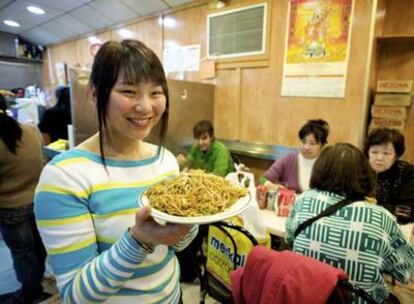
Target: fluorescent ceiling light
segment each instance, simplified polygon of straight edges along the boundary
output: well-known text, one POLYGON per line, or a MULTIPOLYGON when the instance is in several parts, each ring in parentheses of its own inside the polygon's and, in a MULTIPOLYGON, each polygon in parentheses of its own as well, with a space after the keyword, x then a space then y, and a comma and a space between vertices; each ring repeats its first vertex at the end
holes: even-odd
POLYGON ((164 27, 169 28, 174 28, 176 25, 176 20, 170 17, 164 17, 160 16, 158 21, 159 25, 164 25, 164 27))
POLYGON ((98 43, 98 44, 102 43, 102 40, 95 36, 90 36, 89 38, 88 36, 88 41, 92 44, 98 43))
POLYGON ((126 29, 119 29, 118 32, 119 35, 124 38, 129 39, 127 38, 132 38, 134 35, 135 34, 131 31, 126 29))
POLYGON ((45 11, 43 9, 36 6, 28 6, 26 7, 28 11, 34 14, 41 15, 45 14, 45 11))
POLYGON ((4 20, 3 23, 11 27, 20 27, 20 24, 18 22, 11 20, 4 20))

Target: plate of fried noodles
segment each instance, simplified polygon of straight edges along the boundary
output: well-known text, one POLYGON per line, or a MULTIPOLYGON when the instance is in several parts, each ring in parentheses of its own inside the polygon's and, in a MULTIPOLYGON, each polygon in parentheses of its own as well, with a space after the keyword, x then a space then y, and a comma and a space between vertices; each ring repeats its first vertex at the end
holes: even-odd
POLYGON ((250 195, 248 190, 221 177, 198 170, 191 170, 175 177, 167 179, 151 187, 142 193, 139 200, 139 206, 151 205, 151 216, 160 224, 170 223, 191 224, 205 224, 215 222, 229 218, 239 214, 246 210, 250 201, 250 195))

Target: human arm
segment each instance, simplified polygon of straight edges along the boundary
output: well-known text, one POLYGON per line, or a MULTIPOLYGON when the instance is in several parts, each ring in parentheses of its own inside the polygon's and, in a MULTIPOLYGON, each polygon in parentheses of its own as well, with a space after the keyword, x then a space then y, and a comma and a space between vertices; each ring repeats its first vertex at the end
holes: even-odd
POLYGON ((286 230, 285 238, 286 242, 292 247, 293 247, 294 239, 295 239, 294 234, 296 230, 300 223, 298 222, 299 220, 297 215, 298 213, 297 211, 301 202, 299 199, 293 206, 287 218, 285 225, 285 232, 286 230))
POLYGON ((223 145, 218 145, 214 147, 216 150, 214 151, 215 155, 211 173, 215 174, 216 175, 224 177, 228 172, 229 163, 232 163, 232 161, 230 153, 228 149, 223 145))
POLYGON ((265 186, 267 190, 274 190, 285 187, 283 184, 279 183, 283 175, 283 173, 285 169, 286 157, 284 157, 275 161, 269 169, 265 172, 264 176, 260 177, 259 182, 261 184, 265 186))
POLYGON ((402 183, 399 188, 398 191, 398 205, 403 205, 407 206, 411 208, 411 213, 410 217, 409 222, 414 222, 414 165, 409 164, 405 173, 402 179, 402 183))
POLYGON ((385 248, 383 259, 383 263, 384 271, 391 274, 394 277, 400 282, 406 284, 408 283, 410 275, 414 275, 414 248, 409 242, 403 235, 399 226, 393 217, 389 216, 384 220, 388 223, 384 223, 384 227, 389 227, 389 242, 385 248))
POLYGON ((147 254, 144 249, 138 246, 126 231, 122 233, 119 239, 107 250, 99 254, 97 236, 88 204, 88 190, 80 185, 78 181, 74 180, 58 167, 53 165, 48 165, 42 174, 35 198, 35 214, 38 227, 49 256, 52 267, 62 299, 68 303, 101 302, 117 292, 133 275, 147 254), (122 264, 122 271, 119 270, 122 264))
MULTIPOLYGON (((128 226, 134 226, 134 218, 137 208, 122 209, 108 216, 104 214, 100 215, 89 211, 94 209, 90 198, 100 194, 91 191, 85 176, 78 177, 69 169, 65 170, 57 166, 49 165, 42 175, 35 202, 37 223, 45 245, 49 253, 52 268, 63 300, 69 303, 84 303, 104 301, 126 286, 130 286, 140 279, 142 267, 147 267, 147 251, 135 241, 127 230, 128 226)), ((175 242, 179 240, 159 232, 157 228, 167 232, 171 228, 157 225, 150 228, 165 240, 175 242)), ((152 256, 158 258, 171 251, 164 246, 156 246, 156 250, 152 256)), ((150 273, 156 274, 159 270, 154 269, 158 267, 155 263, 150 273)), ((153 238, 153 245, 163 242, 157 238, 153 238)), ((149 228, 142 223, 138 226, 144 230, 149 228)), ((169 277, 159 277, 160 283, 169 277)), ((163 160, 171 158, 166 156, 163 160)), ((121 198, 119 202, 125 201, 121 198)), ((180 237, 185 234, 185 230, 180 237)))

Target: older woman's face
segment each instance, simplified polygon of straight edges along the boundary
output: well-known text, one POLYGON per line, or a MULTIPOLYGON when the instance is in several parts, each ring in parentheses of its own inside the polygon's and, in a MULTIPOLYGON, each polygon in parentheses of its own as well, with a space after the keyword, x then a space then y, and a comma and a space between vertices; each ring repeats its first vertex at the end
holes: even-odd
POLYGON ((397 158, 393 144, 389 142, 385 144, 375 145, 371 146, 368 151, 369 161, 371 166, 376 173, 380 173, 385 171, 389 169, 393 165, 397 158))

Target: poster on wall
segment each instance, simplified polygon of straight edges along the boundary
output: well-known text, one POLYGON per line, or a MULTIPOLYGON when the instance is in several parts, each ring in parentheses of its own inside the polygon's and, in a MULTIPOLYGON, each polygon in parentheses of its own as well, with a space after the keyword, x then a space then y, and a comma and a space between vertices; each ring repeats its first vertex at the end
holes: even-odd
POLYGON ((200 45, 189 45, 187 46, 180 46, 168 47, 164 49, 163 56, 163 65, 165 72, 169 75, 172 73, 180 73, 182 74, 186 71, 199 71, 200 59, 200 45))
POLYGON ((58 62, 60 63, 56 63, 56 71, 57 81, 58 85, 66 85, 68 84, 67 71, 67 67, 65 63, 63 62, 58 62))
POLYGON ((352 18, 352 0, 290 0, 286 40, 286 43, 281 94, 283 96, 324 97, 332 98, 345 97, 345 90, 350 41, 352 18))

